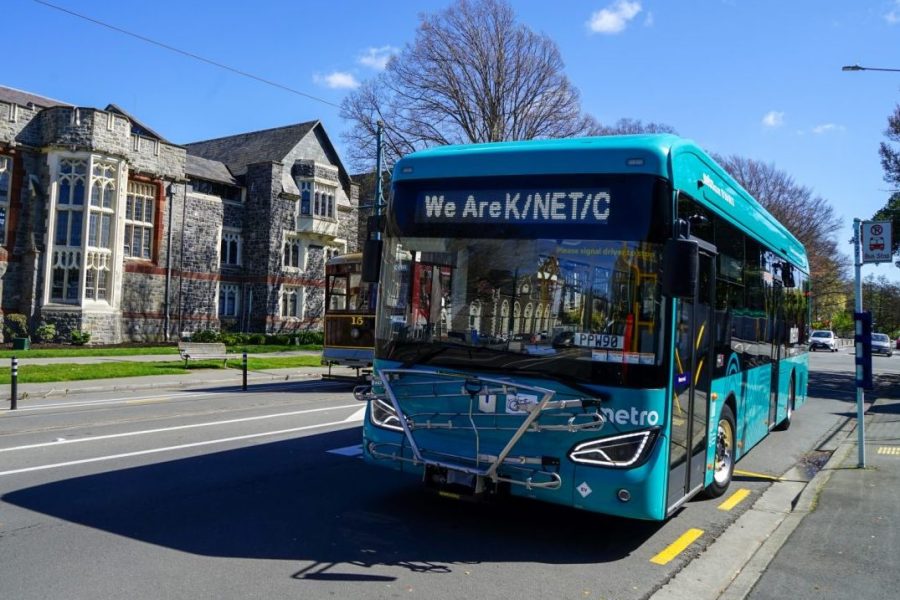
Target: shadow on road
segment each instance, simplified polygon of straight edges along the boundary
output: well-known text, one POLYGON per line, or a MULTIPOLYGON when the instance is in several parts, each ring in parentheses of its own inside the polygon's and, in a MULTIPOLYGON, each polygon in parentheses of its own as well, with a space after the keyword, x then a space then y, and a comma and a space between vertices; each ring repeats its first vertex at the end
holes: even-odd
POLYGON ((391 581, 394 577, 365 569, 388 565, 416 572, 450 573, 458 565, 485 562, 521 562, 545 564, 589 564, 621 560, 643 544, 662 524, 617 519, 530 501, 507 499, 493 505, 460 503, 426 494, 415 477, 366 465, 361 459, 326 452, 331 449, 359 444, 360 430, 356 428, 59 481, 8 493, 1 500, 14 505, 88 527, 172 549, 206 556, 300 561, 303 565, 294 578, 357 581, 391 581))

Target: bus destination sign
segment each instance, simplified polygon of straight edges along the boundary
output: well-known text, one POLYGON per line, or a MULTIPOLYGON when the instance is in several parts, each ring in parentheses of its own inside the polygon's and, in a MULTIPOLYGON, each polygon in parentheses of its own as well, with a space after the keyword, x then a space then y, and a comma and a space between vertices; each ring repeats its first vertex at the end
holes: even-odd
POLYGON ((608 224, 611 200, 609 191, 604 189, 556 189, 552 190, 463 190, 422 192, 418 194, 416 208, 416 221, 420 223, 546 223, 569 224, 608 224))

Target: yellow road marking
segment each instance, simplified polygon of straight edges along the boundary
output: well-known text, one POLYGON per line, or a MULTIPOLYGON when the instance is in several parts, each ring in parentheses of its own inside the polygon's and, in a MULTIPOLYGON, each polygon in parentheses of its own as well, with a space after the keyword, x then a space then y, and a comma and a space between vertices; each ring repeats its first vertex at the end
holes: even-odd
POLYGON ((878 447, 877 454, 886 455, 891 455, 900 456, 900 447, 896 446, 889 446, 885 447, 878 447))
POLYGON ((735 469, 733 473, 736 475, 738 475, 760 479, 775 481, 780 481, 784 478, 777 476, 749 471, 735 469))
POLYGON ((717 507, 720 510, 728 511, 732 509, 742 501, 750 494, 750 490, 742 488, 736 491, 726 500, 717 507))
POLYGON ((674 542, 661 552, 650 559, 650 562, 660 565, 665 565, 675 558, 702 535, 705 531, 693 528, 687 531, 674 542))

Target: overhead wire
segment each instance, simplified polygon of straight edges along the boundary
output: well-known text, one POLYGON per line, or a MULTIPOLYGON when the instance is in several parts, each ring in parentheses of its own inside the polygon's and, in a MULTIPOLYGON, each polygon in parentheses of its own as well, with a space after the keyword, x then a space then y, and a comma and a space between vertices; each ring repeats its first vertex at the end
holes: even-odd
POLYGON ((139 40, 205 63, 216 67, 265 84, 339 109, 340 105, 313 95, 251 73, 176 47, 80 13, 44 0, 31 0, 36 3, 67 14, 139 40))

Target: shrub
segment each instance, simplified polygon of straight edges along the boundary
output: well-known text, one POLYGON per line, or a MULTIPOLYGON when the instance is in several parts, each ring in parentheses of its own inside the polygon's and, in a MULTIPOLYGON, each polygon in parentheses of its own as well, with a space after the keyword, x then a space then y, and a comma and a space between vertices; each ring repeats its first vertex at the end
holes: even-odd
POLYGON ((191 341, 196 342, 203 343, 216 342, 220 341, 220 335, 218 331, 213 329, 207 329, 194 332, 191 336, 191 341))
POLYGON ((313 330, 307 330, 295 333, 292 337, 293 338, 292 342, 298 345, 322 345, 324 342, 324 332, 313 330))
POLYGON ((39 327, 35 331, 35 335, 38 341, 45 342, 51 342, 55 340, 57 336, 57 330, 55 324, 42 321, 39 327))
POLYGON ((291 336, 284 334, 278 334, 266 336, 266 343, 276 345, 286 345, 290 344, 291 340, 291 336))
POLYGON ((8 341, 14 338, 28 337, 28 320, 25 315, 16 313, 5 314, 3 328, 4 338, 8 341))
POLYGON ((234 346, 243 345, 248 343, 248 335, 241 333, 222 333, 219 340, 229 346, 234 346))
POLYGON ((85 345, 90 341, 91 337, 91 333, 87 331, 73 330, 70 335, 70 340, 73 345, 85 345))
POLYGON ((260 333, 249 334, 248 338, 247 343, 254 345, 262 345, 266 343, 266 335, 260 333))

